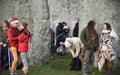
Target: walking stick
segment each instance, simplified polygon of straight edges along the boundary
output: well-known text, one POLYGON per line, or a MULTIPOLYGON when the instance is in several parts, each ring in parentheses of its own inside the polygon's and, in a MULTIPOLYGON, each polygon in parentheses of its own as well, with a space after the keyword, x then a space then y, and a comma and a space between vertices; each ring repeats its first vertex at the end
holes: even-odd
POLYGON ((1 44, 0 46, 0 69, 1 67, 1 44))
POLYGON ((3 43, 1 41, 0 44, 0 69, 2 65, 1 62, 2 60, 1 59, 2 55, 1 57, 1 47, 3 43))
POLYGON ((10 71, 11 63, 10 56, 10 52, 9 48, 10 48, 8 44, 8 55, 9 65, 9 69, 10 71))

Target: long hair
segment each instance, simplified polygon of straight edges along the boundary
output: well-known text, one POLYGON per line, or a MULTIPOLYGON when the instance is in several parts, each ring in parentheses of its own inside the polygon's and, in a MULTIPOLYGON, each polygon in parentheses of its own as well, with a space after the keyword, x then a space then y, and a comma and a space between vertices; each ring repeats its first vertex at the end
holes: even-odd
POLYGON ((109 29, 111 32, 112 28, 111 30, 111 25, 108 23, 104 23, 106 26, 108 31, 109 29))
POLYGON ((97 35, 95 29, 96 22, 92 20, 88 22, 87 28, 89 32, 89 37, 91 41, 94 36, 96 39, 97 35))
POLYGON ((5 23, 8 28, 10 27, 10 23, 6 20, 5 20, 1 23, 5 23))

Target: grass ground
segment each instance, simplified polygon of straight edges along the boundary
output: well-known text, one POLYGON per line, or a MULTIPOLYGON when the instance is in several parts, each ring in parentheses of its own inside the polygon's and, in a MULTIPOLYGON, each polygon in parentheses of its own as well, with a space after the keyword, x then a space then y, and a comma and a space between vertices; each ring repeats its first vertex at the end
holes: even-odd
MULTIPOLYGON (((30 66, 29 72, 28 75, 81 75, 81 71, 70 71, 69 68, 70 68, 71 56, 70 54, 65 54, 67 55, 61 56, 56 55, 56 57, 54 59, 50 60, 45 64, 42 66, 41 67, 36 65, 37 66, 30 66)), ((113 74, 111 75, 120 75, 120 68, 115 68, 117 69, 113 69, 113 74)), ((95 74, 93 75, 104 75, 104 73, 103 72, 99 72, 97 68, 94 68, 94 70, 95 74)), ((0 75, 9 75, 9 71, 8 70, 6 71, 0 71, 0 75)), ((20 73, 20 70, 19 71, 20 73)))

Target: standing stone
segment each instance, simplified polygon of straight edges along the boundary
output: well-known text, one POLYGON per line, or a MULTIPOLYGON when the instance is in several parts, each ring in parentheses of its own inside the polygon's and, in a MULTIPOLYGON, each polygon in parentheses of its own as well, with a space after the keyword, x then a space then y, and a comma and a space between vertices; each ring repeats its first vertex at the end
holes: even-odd
POLYGON ((79 18, 80 10, 82 7, 80 6, 82 2, 79 2, 82 0, 48 0, 49 7, 50 11, 50 24, 52 25, 50 25, 53 30, 55 31, 56 27, 57 26, 59 22, 63 22, 63 21, 67 22, 70 28, 70 37, 72 34, 72 32, 76 22, 77 22, 79 18))
POLYGON ((47 0, 0 0, 0 22, 1 22, 6 19, 10 21, 11 21, 11 19, 15 17, 19 18, 20 22, 24 22, 22 21, 28 22, 28 27, 33 34, 32 39, 32 43, 29 55, 30 59, 29 63, 32 65, 36 65, 36 64, 40 65, 46 61, 49 53, 49 48, 50 34, 49 30, 50 26, 49 19, 49 9, 47 0))
POLYGON ((49 24, 49 9, 47 0, 34 0, 33 3, 33 11, 32 9, 33 13, 33 22, 34 26, 33 31, 34 29, 32 40, 32 47, 30 51, 30 55, 29 55, 31 59, 30 62, 30 64, 40 64, 40 65, 46 61, 49 53, 49 48, 50 50, 49 46, 50 36, 50 32, 49 27, 50 29, 49 24))
MULTIPOLYGON (((80 24, 79 28, 80 30, 79 29, 80 34, 82 30, 86 25, 87 27, 87 23, 91 20, 92 20, 96 21, 97 25, 97 31, 99 35, 100 38, 100 34, 102 30, 103 26, 104 23, 107 22, 111 24, 113 30, 114 29, 117 33, 117 34, 119 37, 120 39, 120 33, 119 35, 120 29, 120 24, 119 26, 120 22, 120 13, 119 15, 120 11, 120 0, 82 0, 82 5, 80 6, 84 7, 79 11, 81 11, 80 14, 80 19, 79 26, 80 24)), ((118 52, 120 52, 120 50, 119 46, 117 46, 118 48, 118 52)), ((118 61, 115 63, 119 64, 119 68, 120 66, 120 65, 118 61)), ((118 41, 119 43, 120 41, 120 40, 118 41)), ((120 45, 120 43, 117 44, 120 45)))
MULTIPOLYGON (((120 33, 119 35, 120 29, 120 0, 0 0, 0 23, 5 19, 11 20, 14 17, 18 17, 22 23, 22 21, 27 21, 29 24, 28 28, 33 32, 32 43, 31 49, 30 52, 30 64, 42 64, 46 59, 48 55, 49 51, 49 43, 50 39, 49 24, 54 31, 58 22, 64 21, 67 22, 70 27, 70 30, 71 34, 74 26, 74 25, 77 21, 79 18, 79 33, 81 33, 81 31, 87 24, 90 20, 95 20, 97 23, 97 27, 96 27, 99 34, 99 37, 104 22, 109 22, 112 26, 112 27, 117 33, 120 39, 120 33), (49 3, 49 7, 48 5, 49 3), (50 8, 50 12, 49 10, 50 8), (50 19, 50 23, 49 22, 50 19), (50 15, 50 18, 49 17, 50 15)), ((119 51, 120 53, 120 42, 119 40, 117 45, 119 49, 118 52, 120 55, 119 51)), ((120 61, 120 59, 118 59, 117 62, 120 61)), ((120 66, 120 63, 117 65, 120 66)))

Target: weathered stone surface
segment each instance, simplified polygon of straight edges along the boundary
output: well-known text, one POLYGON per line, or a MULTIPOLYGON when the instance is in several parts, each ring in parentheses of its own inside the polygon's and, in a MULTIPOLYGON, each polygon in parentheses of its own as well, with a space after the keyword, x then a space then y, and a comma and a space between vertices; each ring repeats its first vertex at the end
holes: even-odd
MULTIPOLYGON (((79 27, 79 32, 86 26, 89 20, 95 20, 97 23, 97 27, 96 27, 99 34, 100 34, 104 22, 109 22, 114 30, 116 31, 119 37, 120 37, 120 33, 119 35, 120 29, 120 7, 120 0, 0 0, 0 22, 5 19, 9 19, 9 20, 14 17, 19 17, 20 20, 29 22, 29 28, 34 34, 33 33, 32 43, 32 47, 30 53, 31 58, 30 63, 33 64, 39 64, 46 59, 49 50, 48 47, 50 35, 49 34, 49 19, 50 21, 50 25, 53 30, 55 30, 56 26, 58 23, 63 21, 67 22, 70 27, 71 31, 71 33, 74 26, 74 25, 78 20, 79 18, 79 23, 80 29, 79 27)), ((119 41, 118 46, 119 48, 120 42, 120 41, 119 41)))
POLYGON ((63 21, 67 22, 70 27, 70 33, 71 31, 70 36, 71 36, 72 31, 75 24, 78 20, 79 19, 80 9, 82 9, 82 7, 80 6, 82 2, 81 1, 83 0, 48 0, 49 7, 50 11, 50 21, 51 27, 54 31, 59 22, 63 22, 63 21))
POLYGON ((44 61, 48 59, 47 58, 49 51, 50 47, 49 49, 50 34, 49 36, 50 32, 49 27, 50 29, 49 22, 49 12, 47 0, 40 0, 42 1, 38 0, 34 0, 33 3, 33 11, 32 9, 33 13, 33 19, 34 25, 35 25, 33 29, 34 29, 34 33, 32 39, 32 48, 30 52, 30 55, 32 59, 30 62, 32 63, 30 64, 40 64, 44 62, 44 61))
MULTIPOLYGON (((51 28, 55 30, 55 28, 58 23, 58 22, 65 21, 67 22, 70 27, 72 33, 72 30, 74 26, 74 25, 79 18, 79 31, 81 34, 81 30, 86 26, 87 26, 87 23, 91 20, 95 20, 97 22, 97 26, 96 28, 99 34, 99 37, 102 30, 103 24, 106 22, 110 23, 112 27, 117 33, 120 38, 120 33, 119 35, 120 30, 119 27, 120 29, 119 23, 120 25, 120 3, 119 5, 120 1, 118 0, 48 0, 48 2, 50 10, 50 18, 51 28)), ((120 43, 118 43, 118 48, 120 44, 120 43)))
MULTIPOLYGON (((80 25, 79 30, 80 28, 79 32, 81 32, 82 29, 86 26, 87 26, 87 23, 91 20, 95 20, 97 23, 97 32, 99 33, 99 37, 102 30, 103 24, 106 22, 110 23, 112 27, 112 29, 114 29, 117 33, 117 34, 119 37, 120 38, 120 33, 119 35, 120 29, 119 30, 120 26, 120 13, 119 15, 120 11, 120 3, 119 5, 120 1, 118 0, 83 0, 82 2, 82 6, 81 4, 82 8, 80 14, 80 19, 79 17, 80 21, 79 23, 80 25)), ((120 46, 120 40, 118 42, 118 49, 120 49, 119 44, 120 46)), ((119 66, 120 68, 120 64, 118 66, 117 64, 117 68, 119 66)), ((117 51, 120 52, 120 50, 117 51)))
POLYGON ((21 22, 25 21, 29 23, 29 24, 28 28, 34 33, 32 39, 32 43, 29 56, 30 57, 30 61, 28 62, 32 65, 40 64, 38 65, 40 65, 46 61, 48 56, 49 50, 50 33, 49 30, 50 26, 49 19, 49 9, 47 0, 0 0, 0 22, 1 22, 6 19, 10 21, 11 21, 12 18, 15 17, 19 18, 20 22, 21 22))

